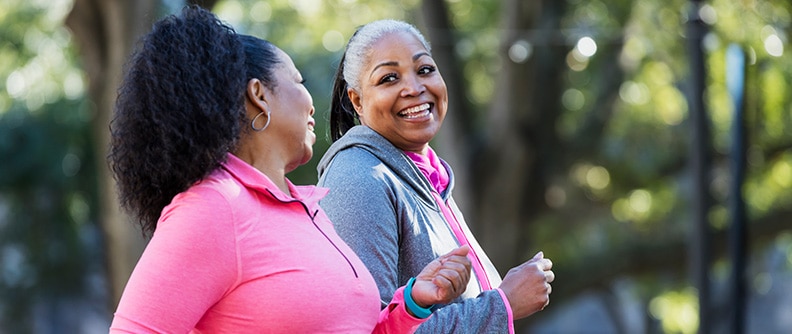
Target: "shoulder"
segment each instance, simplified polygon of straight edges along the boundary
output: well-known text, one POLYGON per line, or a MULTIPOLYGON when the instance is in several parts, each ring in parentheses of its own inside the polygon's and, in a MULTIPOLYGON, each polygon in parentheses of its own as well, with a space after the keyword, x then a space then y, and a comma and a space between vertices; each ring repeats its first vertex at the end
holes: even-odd
POLYGON ((363 182, 367 180, 376 181, 380 181, 384 174, 389 173, 389 170, 383 161, 373 153, 362 147, 350 147, 336 153, 332 160, 328 163, 321 176, 319 186, 328 186, 324 183, 330 183, 356 181, 356 183, 363 182))
MULTIPOLYGON (((376 156, 364 148, 358 147, 351 147, 338 152, 324 170, 318 181, 317 185, 329 189, 328 193, 321 201, 322 205, 326 210, 331 206, 331 212, 333 207, 354 201, 358 202, 365 197, 365 202, 371 204, 376 202, 378 206, 384 206, 386 202, 392 202, 396 191, 396 186, 399 181, 397 175, 382 161, 376 156)), ((359 206, 361 210, 367 206, 359 206)))
POLYGON ((182 217, 186 217, 193 221, 211 220, 215 220, 222 217, 226 218, 233 214, 234 206, 243 205, 245 201, 240 201, 246 192, 241 190, 245 187, 238 182, 226 172, 222 168, 218 168, 208 176, 192 186, 185 191, 176 195, 170 204, 164 208, 162 216, 163 220, 175 215, 182 217))
POLYGON ((328 167, 329 168, 343 168, 347 166, 374 166, 382 163, 381 159, 376 155, 364 147, 360 146, 352 146, 339 151, 335 154, 328 167))

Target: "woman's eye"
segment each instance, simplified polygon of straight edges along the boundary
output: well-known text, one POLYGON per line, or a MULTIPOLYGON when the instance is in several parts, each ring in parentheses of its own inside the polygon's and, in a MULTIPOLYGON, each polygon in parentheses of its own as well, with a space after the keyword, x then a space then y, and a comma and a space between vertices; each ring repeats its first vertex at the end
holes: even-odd
POLYGON ((434 66, 430 66, 426 65, 428 66, 424 66, 419 69, 418 74, 424 75, 422 74, 428 74, 433 72, 436 70, 434 66))
POLYGON ((394 74, 390 74, 383 76, 379 81, 380 85, 381 84, 392 82, 396 80, 397 78, 398 77, 394 74))

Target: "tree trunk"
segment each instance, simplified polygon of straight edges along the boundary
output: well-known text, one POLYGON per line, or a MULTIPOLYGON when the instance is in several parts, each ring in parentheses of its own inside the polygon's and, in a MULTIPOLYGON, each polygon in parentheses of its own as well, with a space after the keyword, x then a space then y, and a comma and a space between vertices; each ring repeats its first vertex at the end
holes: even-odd
MULTIPOLYGON (((104 231, 107 254, 107 272, 112 298, 110 302, 113 309, 117 303, 124 287, 146 243, 141 232, 120 209, 113 179, 105 160, 109 143, 109 123, 114 105, 118 86, 124 70, 124 66, 138 39, 151 28, 153 21, 159 18, 160 0, 75 0, 73 7, 66 20, 66 25, 71 31, 77 44, 84 69, 88 78, 88 97, 93 102, 94 116, 92 123, 98 160, 98 178, 100 202, 100 225, 104 231)), ((217 0, 210 1, 190 1, 210 9, 217 0)))
POLYGON ((92 125, 96 141, 98 179, 100 202, 100 224, 104 230, 107 253, 107 269, 112 298, 111 305, 116 304, 131 272, 144 247, 145 243, 141 233, 120 210, 113 180, 105 160, 109 143, 109 121, 111 117, 117 89, 123 70, 123 66, 138 36, 148 28, 153 17, 152 12, 156 4, 156 0, 136 1, 108 0, 76 0, 66 22, 67 27, 71 30, 79 48, 83 66, 88 76, 88 94, 95 110, 92 125))
POLYGON ((492 260, 503 273, 510 268, 530 258, 537 249, 528 244, 527 231, 535 217, 545 208, 544 193, 548 176, 558 160, 555 156, 560 150, 554 124, 561 110, 559 92, 561 91, 564 62, 567 46, 548 33, 558 30, 565 6, 563 2, 553 1, 530 1, 510 0, 503 3, 501 11, 503 33, 500 51, 502 67, 496 80, 495 94, 488 116, 486 146, 472 174, 477 176, 478 181, 475 185, 476 203, 480 203, 480 211, 475 220, 479 223, 474 228, 492 260), (533 55, 524 61, 512 60, 509 56, 510 48, 519 41, 529 41, 533 46, 533 55), (535 29, 549 32, 534 36, 527 32, 535 29))

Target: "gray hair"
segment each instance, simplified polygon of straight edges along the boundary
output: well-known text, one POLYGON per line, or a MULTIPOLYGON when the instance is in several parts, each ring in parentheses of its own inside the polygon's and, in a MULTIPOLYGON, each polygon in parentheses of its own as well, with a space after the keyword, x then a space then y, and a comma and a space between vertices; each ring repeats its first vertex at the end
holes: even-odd
POLYGON ((343 66, 343 77, 349 87, 356 90, 360 89, 360 83, 359 79, 364 65, 370 52, 372 45, 385 35, 398 32, 408 32, 417 38, 431 55, 431 47, 427 41, 417 28, 410 24, 403 21, 388 19, 371 22, 359 28, 353 36, 349 40, 345 54, 343 66))

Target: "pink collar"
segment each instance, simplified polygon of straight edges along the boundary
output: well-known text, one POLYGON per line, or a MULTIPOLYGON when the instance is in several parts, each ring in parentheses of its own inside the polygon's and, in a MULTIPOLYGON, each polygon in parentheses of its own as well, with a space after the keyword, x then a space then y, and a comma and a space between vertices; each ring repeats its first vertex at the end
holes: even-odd
POLYGON ((427 147, 427 155, 422 155, 414 152, 404 151, 405 154, 413 161, 435 190, 439 193, 441 193, 446 190, 449 182, 449 175, 446 169, 431 147, 427 147))
POLYGON ((228 153, 226 162, 222 163, 223 168, 241 183, 247 187, 253 189, 266 193, 270 193, 276 198, 281 201, 299 200, 308 203, 317 202, 327 194, 328 190, 327 188, 310 185, 294 185, 289 179, 285 179, 291 193, 287 194, 280 190, 269 177, 244 161, 231 153, 228 153))

